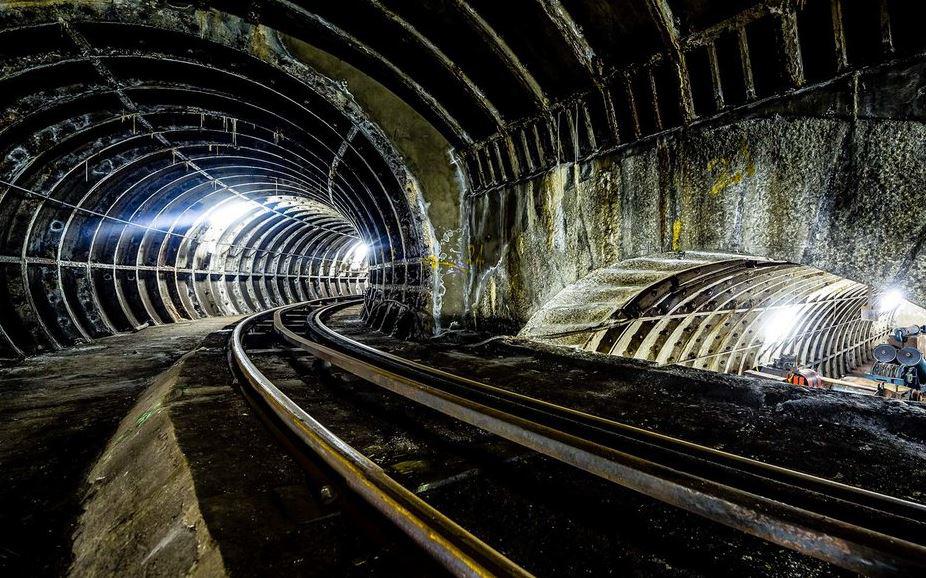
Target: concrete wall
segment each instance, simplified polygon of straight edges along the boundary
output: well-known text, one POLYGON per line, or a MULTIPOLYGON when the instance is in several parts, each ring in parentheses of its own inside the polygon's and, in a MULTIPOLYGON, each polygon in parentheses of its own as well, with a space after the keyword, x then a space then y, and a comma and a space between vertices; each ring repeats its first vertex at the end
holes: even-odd
POLYGON ((920 249, 926 234, 926 125, 926 86, 921 59, 865 71, 822 87, 642 142, 586 162, 564 164, 538 178, 466 201, 468 270, 467 305, 471 321, 501 329, 514 329, 561 289, 592 270, 627 258, 674 250, 715 250, 764 256, 810 265, 865 283, 884 285, 896 282, 916 303, 926 303, 926 257, 920 249))
POLYGON ((403 159, 414 178, 421 194, 410 194, 410 203, 422 202, 421 213, 427 216, 428 222, 423 223, 432 239, 432 253, 425 264, 431 271, 432 297, 434 301, 432 311, 439 328, 442 316, 457 317, 462 314, 463 276, 456 264, 461 236, 460 219, 460 201, 464 182, 452 162, 451 145, 438 130, 408 104, 376 80, 349 64, 316 47, 294 38, 283 36, 282 40, 292 55, 326 76, 342 83, 372 121, 380 127, 403 159))

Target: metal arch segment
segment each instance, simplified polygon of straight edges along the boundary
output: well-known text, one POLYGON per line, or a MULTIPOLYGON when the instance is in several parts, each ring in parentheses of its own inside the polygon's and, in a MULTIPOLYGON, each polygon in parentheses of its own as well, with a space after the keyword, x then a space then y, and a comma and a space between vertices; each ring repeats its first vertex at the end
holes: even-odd
POLYGON ((498 129, 502 129, 505 123, 497 109, 483 92, 462 69, 458 66, 432 42, 422 33, 396 13, 385 6, 378 0, 365 0, 368 4, 380 11, 383 16, 397 25, 413 38, 419 45, 432 54, 444 69, 463 86, 466 91, 492 119, 498 129))
POLYGON ((597 84, 603 75, 602 65, 594 50, 588 42, 581 30, 560 0, 536 0, 544 12, 563 38, 566 43, 571 49, 579 64, 588 74, 590 79, 597 84))
MULTIPOLYGON (((764 338, 759 330, 768 316, 769 311, 784 306, 795 305, 805 296, 826 286, 829 280, 826 273, 808 268, 789 279, 785 279, 769 298, 768 305, 754 316, 747 327, 752 330, 744 332, 741 341, 751 334, 746 346, 740 349, 748 353, 742 356, 736 372, 742 373, 751 366, 758 364, 763 354, 763 348, 768 351, 764 344, 764 338), (750 358, 754 360, 750 363, 746 363, 750 358)), ((730 372, 731 360, 728 360, 725 369, 730 372)), ((775 347, 782 347, 776 342, 775 347)), ((738 346, 733 350, 740 350, 738 346)))
POLYGON ((485 37, 489 39, 494 50, 504 62, 507 68, 530 93, 534 98, 537 104, 543 109, 549 108, 550 104, 549 99, 537 81, 517 55, 504 40, 478 12, 474 10, 467 0, 453 0, 453 4, 464 18, 485 37))
POLYGON ((309 22, 333 35, 350 49, 362 54, 375 61, 395 75, 399 82, 416 95, 425 106, 450 129, 451 133, 460 141, 467 145, 471 145, 473 141, 470 136, 442 104, 411 77, 393 63, 355 38, 347 32, 306 9, 288 0, 269 0, 297 14, 305 21, 309 22))

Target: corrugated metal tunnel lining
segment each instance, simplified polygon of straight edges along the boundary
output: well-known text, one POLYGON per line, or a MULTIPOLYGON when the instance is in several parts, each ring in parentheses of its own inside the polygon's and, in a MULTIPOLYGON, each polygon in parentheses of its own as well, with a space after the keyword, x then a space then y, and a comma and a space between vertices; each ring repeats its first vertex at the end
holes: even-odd
POLYGON ((319 296, 364 291, 369 263, 374 270, 374 283, 400 289, 421 284, 420 270, 407 265, 400 276, 382 264, 418 260, 425 250, 402 179, 402 168, 344 93, 285 60, 285 50, 263 61, 235 48, 178 31, 126 23, 62 19, 46 13, 36 21, 0 29, 0 109, 0 281, 0 358, 16 357, 143 326, 206 316, 240 314, 319 296))
POLYGON ((710 253, 686 253, 631 259, 597 271, 563 290, 531 318, 521 335, 596 352, 730 373, 742 373, 787 353, 794 353, 802 365, 815 369, 829 377, 840 377, 871 360, 871 349, 889 330, 893 309, 878 310, 873 288, 811 267, 762 259, 710 253))

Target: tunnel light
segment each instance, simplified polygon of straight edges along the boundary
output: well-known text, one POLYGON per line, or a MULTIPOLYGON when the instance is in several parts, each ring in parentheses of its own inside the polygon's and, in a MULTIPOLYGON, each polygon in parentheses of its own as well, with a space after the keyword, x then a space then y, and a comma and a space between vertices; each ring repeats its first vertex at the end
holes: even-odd
POLYGON ((225 229, 240 219, 253 209, 253 204, 243 200, 234 200, 226 203, 210 213, 208 218, 208 222, 211 227, 219 229, 225 229))
POLYGON ((351 267, 358 270, 363 264, 369 253, 369 246, 361 240, 350 250, 351 267))
POLYGON ((796 326, 799 320, 800 314, 799 306, 789 306, 771 312, 763 327, 765 342, 769 344, 782 341, 789 336, 796 326))
POLYGON ((878 305, 881 312, 888 312, 893 310, 900 306, 905 300, 904 294, 899 289, 890 289, 883 293, 880 297, 878 305))

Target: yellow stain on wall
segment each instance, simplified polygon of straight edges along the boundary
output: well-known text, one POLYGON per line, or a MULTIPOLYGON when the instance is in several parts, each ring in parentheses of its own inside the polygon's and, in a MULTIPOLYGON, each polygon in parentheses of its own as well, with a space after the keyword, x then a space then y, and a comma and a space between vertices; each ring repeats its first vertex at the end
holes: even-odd
POLYGON ((742 182, 747 177, 751 177, 755 175, 755 165, 751 158, 751 154, 745 142, 737 154, 732 160, 722 157, 716 158, 709 161, 706 168, 709 172, 720 171, 707 193, 713 197, 720 195, 723 191, 742 182), (733 165, 739 165, 744 168, 735 170, 733 165))
POLYGON ((258 57, 266 60, 270 58, 270 46, 268 42, 265 27, 261 25, 258 25, 253 28, 249 39, 251 52, 258 57))
POLYGON ((676 218, 673 223, 672 230, 672 251, 676 252, 681 250, 681 241, 680 239, 683 226, 683 222, 680 218, 676 218))
POLYGON ((709 196, 718 196, 726 189, 731 186, 738 184, 743 180, 743 174, 739 172, 733 173, 723 173, 717 178, 709 190, 709 196))
POLYGON ((422 258, 423 263, 427 265, 435 272, 439 267, 443 267, 449 269, 457 268, 457 264, 452 261, 448 260, 440 260, 437 256, 433 255, 429 255, 422 258))

